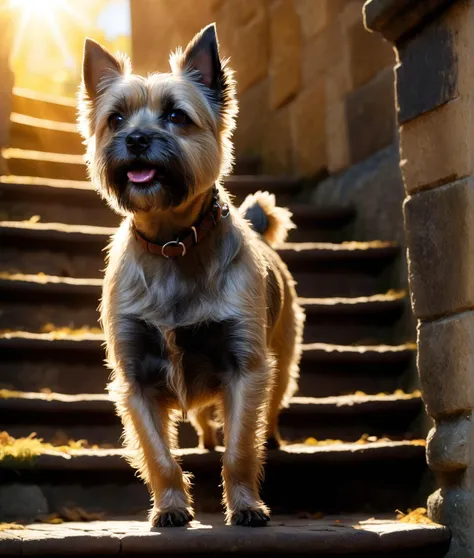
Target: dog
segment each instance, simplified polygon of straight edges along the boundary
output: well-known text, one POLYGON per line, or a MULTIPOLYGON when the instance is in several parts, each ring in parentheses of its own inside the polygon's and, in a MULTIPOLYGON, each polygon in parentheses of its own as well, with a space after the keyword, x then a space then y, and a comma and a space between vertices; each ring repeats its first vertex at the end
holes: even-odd
POLYGON ((170 58, 171 71, 142 77, 133 74, 126 56, 114 56, 93 40, 85 39, 82 83, 79 94, 79 125, 86 142, 89 173, 101 196, 124 219, 109 245, 101 306, 101 321, 106 341, 107 363, 112 372, 108 389, 124 427, 124 439, 132 464, 150 489, 153 503, 149 518, 153 527, 184 526, 193 519, 189 474, 184 473, 172 453, 177 444, 177 422, 187 415, 196 428, 202 448, 215 449, 217 424, 223 425, 225 447, 222 473, 227 524, 263 527, 269 520, 269 511, 259 496, 265 447, 279 447, 278 414, 296 391, 304 315, 297 302, 293 278, 273 247, 285 239, 292 224, 290 211, 276 206, 274 196, 262 191, 247 198, 239 209, 235 208, 221 181, 230 171, 233 161, 231 138, 237 112, 235 82, 227 60, 221 60, 214 23, 200 31, 183 51, 178 49, 170 58))

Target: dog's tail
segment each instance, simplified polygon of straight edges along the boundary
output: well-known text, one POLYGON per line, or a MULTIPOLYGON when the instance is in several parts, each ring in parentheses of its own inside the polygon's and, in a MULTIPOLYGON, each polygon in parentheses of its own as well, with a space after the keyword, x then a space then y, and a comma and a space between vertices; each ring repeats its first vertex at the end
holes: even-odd
POLYGON ((276 206, 274 194, 267 192, 258 191, 254 194, 248 195, 239 208, 241 213, 250 223, 253 229, 262 236, 268 243, 271 246, 284 242, 288 235, 289 230, 297 228, 292 221, 292 213, 286 208, 276 206))

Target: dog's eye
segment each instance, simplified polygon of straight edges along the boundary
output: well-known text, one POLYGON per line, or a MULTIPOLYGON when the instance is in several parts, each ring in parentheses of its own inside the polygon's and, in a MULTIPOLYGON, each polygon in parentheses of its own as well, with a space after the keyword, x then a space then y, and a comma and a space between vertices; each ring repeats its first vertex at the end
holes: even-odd
POLYGON ((123 124, 125 119, 120 114, 116 113, 114 113, 109 117, 108 122, 110 128, 114 131, 116 130, 123 124))
POLYGON ((167 118, 169 122, 170 122, 177 125, 183 125, 189 122, 189 120, 187 116, 183 111, 179 110, 174 110, 169 113, 167 118))

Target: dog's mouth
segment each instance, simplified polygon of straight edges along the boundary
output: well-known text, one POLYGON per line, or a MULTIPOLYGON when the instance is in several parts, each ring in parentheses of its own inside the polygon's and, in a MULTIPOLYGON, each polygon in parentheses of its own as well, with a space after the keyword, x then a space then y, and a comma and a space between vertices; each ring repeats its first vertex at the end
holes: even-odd
POLYGON ((119 169, 120 178, 124 181, 136 186, 145 188, 159 183, 163 183, 166 179, 166 171, 164 167, 145 163, 136 163, 119 169))

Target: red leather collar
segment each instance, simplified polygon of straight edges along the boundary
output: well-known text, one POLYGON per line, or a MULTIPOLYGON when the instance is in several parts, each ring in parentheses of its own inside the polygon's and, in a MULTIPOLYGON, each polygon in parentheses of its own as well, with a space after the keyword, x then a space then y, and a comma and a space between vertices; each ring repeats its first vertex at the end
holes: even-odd
POLYGON ((192 226, 189 233, 183 237, 172 240, 164 244, 160 244, 151 242, 144 238, 138 230, 134 228, 135 237, 139 243, 147 252, 167 258, 172 259, 185 256, 191 248, 203 240, 203 239, 217 224, 221 219, 225 219, 229 214, 229 207, 227 203, 221 204, 217 189, 215 191, 210 209, 192 226))

